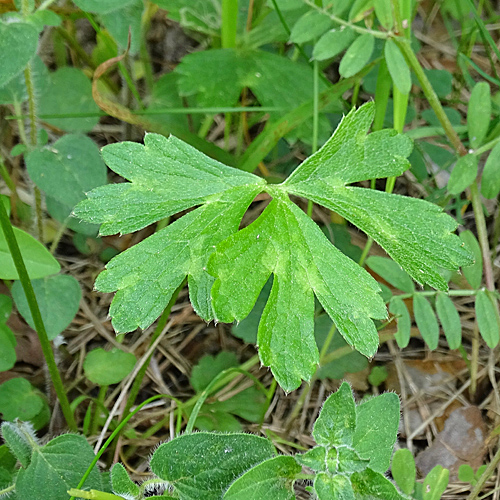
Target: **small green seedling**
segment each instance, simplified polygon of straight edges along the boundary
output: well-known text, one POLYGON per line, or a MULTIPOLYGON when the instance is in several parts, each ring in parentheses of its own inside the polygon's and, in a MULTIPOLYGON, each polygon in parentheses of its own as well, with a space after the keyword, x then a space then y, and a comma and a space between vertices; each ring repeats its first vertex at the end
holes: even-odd
POLYGON ((489 465, 486 464, 481 466, 476 471, 468 464, 463 464, 459 466, 458 475, 458 480, 464 482, 470 483, 472 487, 475 486, 489 465))

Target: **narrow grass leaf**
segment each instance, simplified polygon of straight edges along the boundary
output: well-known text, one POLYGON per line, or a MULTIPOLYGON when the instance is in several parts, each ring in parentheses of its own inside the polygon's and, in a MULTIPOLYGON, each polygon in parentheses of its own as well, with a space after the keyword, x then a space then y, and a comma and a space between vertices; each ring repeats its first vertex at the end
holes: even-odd
POLYGON ((500 142, 495 145, 495 147, 490 152, 485 164, 481 180, 481 193, 485 198, 490 199, 496 198, 500 191, 500 142))
POLYGON ((460 233, 460 239, 464 242, 466 247, 473 253, 475 261, 471 266, 463 266, 462 269, 463 274, 469 283, 474 289, 478 289, 481 287, 483 272, 483 261, 481 249, 479 243, 474 235, 469 229, 460 233))
POLYGON ((402 53, 394 41, 390 39, 385 42, 384 54, 388 69, 394 84, 402 94, 407 94, 410 92, 412 83, 410 70, 402 53))
POLYGON ((397 326, 398 328, 395 337, 399 347, 402 349, 406 347, 409 343, 411 331, 411 319, 407 308, 403 300, 396 297, 392 298, 389 304, 389 311, 396 316, 397 326))
POLYGON ((410 277, 396 262, 391 259, 379 256, 370 256, 366 261, 367 266, 390 284, 396 288, 407 293, 413 293, 415 289, 413 281, 410 277))
POLYGON ((439 339, 439 326, 435 315, 431 305, 425 297, 417 293, 414 295, 413 302, 413 306, 416 323, 425 342, 431 350, 435 350, 437 348, 439 339))
POLYGON ((462 330, 460 317, 453 302, 448 295, 439 292, 436 297, 436 311, 446 337, 450 349, 457 349, 460 347, 462 340, 462 330))
POLYGON ((347 27, 333 29, 323 34, 314 47, 313 52, 313 57, 315 60, 322 61, 336 56, 348 47, 355 39, 357 35, 353 30, 347 27))
POLYGON ((479 147, 482 143, 487 133, 489 126, 491 114, 491 97, 489 84, 485 82, 478 82, 472 90, 468 105, 467 116, 467 122, 470 147, 475 148, 479 147))
POLYGON ((293 484, 296 477, 302 468, 293 457, 287 456, 278 456, 265 461, 249 470, 237 479, 229 488, 223 496, 223 500, 260 500, 264 498, 271 498, 274 500, 291 500, 296 498, 293 489, 293 484))
POLYGON ((479 291, 476 297, 475 310, 479 331, 488 346, 492 349, 498 345, 499 339, 499 328, 498 315, 495 302, 497 300, 486 291, 479 291))
POLYGON ((469 154, 464 156, 459 157, 452 170, 448 183, 447 188, 450 194, 458 195, 473 183, 476 178, 478 170, 478 157, 469 154))
POLYGON ((347 50, 340 63, 339 70, 340 75, 345 78, 351 77, 360 71, 370 60, 375 44, 375 38, 370 34, 363 34, 354 40, 354 41, 347 50))
POLYGON ((182 435, 170 441, 161 445, 153 454, 150 464, 152 472, 162 479, 169 482, 184 500, 220 500, 222 494, 239 476, 261 463, 275 456, 275 449, 271 442, 264 438, 249 434, 223 434, 201 432, 182 435), (201 449, 203 454, 203 460, 199 460, 201 449))
POLYGON ((392 476, 400 490, 407 495, 411 495, 415 488, 416 472, 416 467, 414 458, 410 450, 406 448, 397 449, 393 456, 391 472, 392 476))

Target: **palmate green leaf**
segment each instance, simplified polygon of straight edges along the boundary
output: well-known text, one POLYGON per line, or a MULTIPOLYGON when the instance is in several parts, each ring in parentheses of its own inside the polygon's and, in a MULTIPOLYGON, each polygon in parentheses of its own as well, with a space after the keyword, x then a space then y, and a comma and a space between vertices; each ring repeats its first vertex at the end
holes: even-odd
POLYGON ((452 232, 457 223, 439 208, 425 201, 354 187, 347 187, 348 183, 374 178, 398 175, 410 166, 406 159, 411 150, 411 140, 386 129, 366 136, 375 112, 371 102, 346 116, 332 137, 319 152, 309 158, 282 185, 268 185, 257 176, 227 167, 207 157, 176 138, 148 134, 143 145, 126 142, 105 147, 102 155, 110 168, 131 182, 99 187, 75 208, 75 213, 89 222, 102 223, 101 234, 134 231, 186 209, 199 207, 112 260, 96 282, 96 289, 105 292, 117 292, 110 310, 115 329, 125 332, 147 327, 159 316, 174 292, 188 275, 191 301, 198 314, 207 320, 233 321, 242 319, 251 311, 264 284, 273 274, 273 286, 259 325, 258 340, 262 362, 271 368, 284 389, 292 390, 316 371, 318 353, 313 334, 314 300, 316 296, 347 342, 366 356, 373 356, 378 344, 378 335, 371 319, 384 319, 386 312, 376 280, 333 247, 318 226, 290 201, 289 194, 304 196, 335 210, 373 237, 416 281, 445 289, 448 283, 440 276, 440 268, 454 269, 471 262, 470 256, 452 232), (255 195, 265 190, 274 198, 260 217, 245 229, 237 231, 242 217, 255 195))
POLYGON ((456 235, 450 233, 458 227, 456 221, 442 211, 440 207, 422 200, 371 190, 347 186, 347 184, 365 179, 399 175, 409 167, 406 157, 411 151, 411 142, 405 137, 388 130, 365 135, 374 116, 374 105, 369 103, 345 117, 330 140, 316 153, 303 162, 283 184, 289 193, 306 197, 338 213, 357 226, 379 243, 394 260, 418 283, 426 283, 438 289, 447 290, 447 282, 439 273, 440 268, 456 270, 459 266, 472 264, 472 257, 456 235))
POLYGON ((217 277, 212 290, 213 304, 216 318, 224 323, 242 319, 249 314, 262 288, 272 273, 273 286, 259 325, 258 340, 260 356, 263 363, 270 368, 283 389, 292 390, 300 384, 301 379, 309 379, 315 371, 319 356, 314 336, 314 293, 346 340, 364 355, 372 356, 378 347, 378 335, 371 318, 382 319, 386 317, 385 305, 378 294, 378 283, 366 272, 360 272, 359 266, 331 245, 325 235, 309 217, 284 195, 272 192, 276 197, 254 223, 220 243, 209 262, 209 272, 217 277))

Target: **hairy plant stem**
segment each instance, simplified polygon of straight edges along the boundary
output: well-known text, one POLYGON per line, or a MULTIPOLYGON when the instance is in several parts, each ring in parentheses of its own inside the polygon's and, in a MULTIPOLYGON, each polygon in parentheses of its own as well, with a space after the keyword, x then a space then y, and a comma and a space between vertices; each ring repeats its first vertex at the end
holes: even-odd
POLYGON ((0 222, 6 241, 25 293, 26 297, 39 339, 44 357, 46 361, 49 373, 64 416, 67 424, 70 430, 76 432, 77 427, 63 383, 61 376, 58 370, 51 344, 48 338, 34 291, 11 224, 3 203, 0 203, 0 222))
POLYGON ((15 115, 16 113, 16 119, 18 127, 18 133, 21 140, 24 145, 29 148, 30 144, 27 137, 25 128, 24 123, 22 119, 23 111, 22 113, 21 103, 15 99, 13 104, 15 115))
POLYGON ((12 485, 0 490, 0 497, 4 496, 2 495, 7 495, 15 491, 15 484, 12 485))
MULTIPOLYGON (((35 148, 37 144, 37 134, 36 99, 33 78, 32 64, 30 61, 24 71, 25 84, 28 96, 28 103, 30 127, 29 149, 35 148)), ((43 221, 42 196, 40 189, 34 184, 35 211, 36 223, 38 238, 43 244, 44 241, 43 221)))

